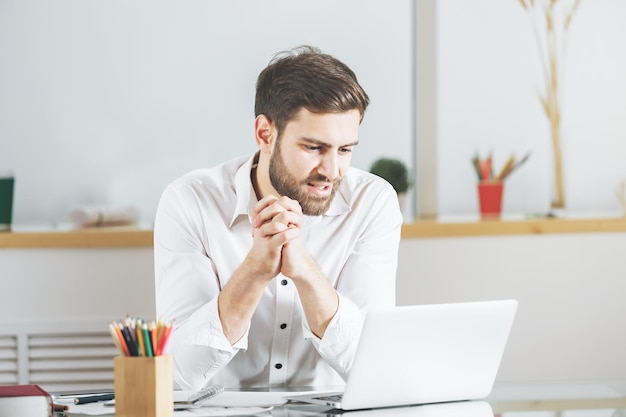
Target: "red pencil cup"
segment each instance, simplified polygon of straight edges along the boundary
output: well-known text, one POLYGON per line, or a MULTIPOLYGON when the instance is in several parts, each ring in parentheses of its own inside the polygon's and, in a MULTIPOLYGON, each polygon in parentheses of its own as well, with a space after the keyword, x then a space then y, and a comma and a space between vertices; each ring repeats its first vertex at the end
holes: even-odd
POLYGON ((499 218, 501 213, 503 188, 503 183, 500 181, 481 181, 478 185, 478 193, 481 218, 499 218))

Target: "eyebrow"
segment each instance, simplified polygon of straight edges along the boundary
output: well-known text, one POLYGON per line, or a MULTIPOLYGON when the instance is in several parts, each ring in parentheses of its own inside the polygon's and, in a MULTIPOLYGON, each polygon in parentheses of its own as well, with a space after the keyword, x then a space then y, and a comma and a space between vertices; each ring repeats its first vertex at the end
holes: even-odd
MULTIPOLYGON (((321 140, 311 138, 303 137, 301 140, 314 144, 327 147, 332 147, 334 146, 321 140)), ((339 146, 339 148, 349 147, 358 145, 360 141, 356 140, 355 142, 350 143, 339 146)))

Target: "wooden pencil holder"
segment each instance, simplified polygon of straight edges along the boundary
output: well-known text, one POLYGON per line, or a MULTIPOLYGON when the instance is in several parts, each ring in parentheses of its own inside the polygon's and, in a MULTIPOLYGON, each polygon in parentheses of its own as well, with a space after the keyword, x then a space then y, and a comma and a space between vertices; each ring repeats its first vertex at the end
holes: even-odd
POLYGON ((153 357, 129 357, 119 356, 114 358, 114 384, 116 417, 173 417, 173 375, 171 354, 153 357))

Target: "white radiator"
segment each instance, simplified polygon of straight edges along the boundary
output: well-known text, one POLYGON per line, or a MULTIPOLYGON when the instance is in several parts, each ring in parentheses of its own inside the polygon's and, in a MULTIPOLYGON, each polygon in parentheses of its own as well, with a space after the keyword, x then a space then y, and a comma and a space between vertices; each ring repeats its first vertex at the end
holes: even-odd
POLYGON ((56 391, 113 387, 113 358, 118 352, 108 331, 108 320, 86 319, 48 322, 34 321, 0 321, 0 385, 26 384, 30 383, 39 384, 45 389, 52 392, 56 391))

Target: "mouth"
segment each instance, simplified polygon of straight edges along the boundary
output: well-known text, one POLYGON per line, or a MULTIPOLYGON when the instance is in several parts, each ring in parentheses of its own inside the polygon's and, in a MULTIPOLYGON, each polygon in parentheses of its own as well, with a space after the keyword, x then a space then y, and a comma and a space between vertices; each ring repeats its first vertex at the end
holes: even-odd
POLYGON ((331 192, 333 187, 332 183, 324 182, 310 182, 306 184, 308 185, 307 186, 310 191, 316 195, 323 197, 329 195, 331 192))

